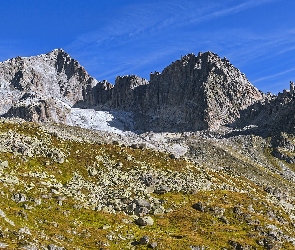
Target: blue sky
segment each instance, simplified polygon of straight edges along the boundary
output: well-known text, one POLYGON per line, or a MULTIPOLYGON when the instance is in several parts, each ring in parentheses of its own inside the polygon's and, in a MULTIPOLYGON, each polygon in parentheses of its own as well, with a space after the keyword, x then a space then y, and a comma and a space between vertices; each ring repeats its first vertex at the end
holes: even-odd
POLYGON ((161 71, 172 62, 179 59, 181 55, 203 51, 212 51, 222 57, 227 57, 233 65, 240 69, 256 87, 265 92, 277 93, 289 87, 289 80, 295 81, 295 0, 289 0, 180 0, 83 0, 10 0, 1 2, 0 17, 1 26, 0 31, 0 61, 17 56, 30 56, 48 52, 56 48, 63 48, 74 58, 78 60, 92 76, 99 80, 106 79, 113 83, 117 75, 135 74, 148 79, 151 71, 161 71))

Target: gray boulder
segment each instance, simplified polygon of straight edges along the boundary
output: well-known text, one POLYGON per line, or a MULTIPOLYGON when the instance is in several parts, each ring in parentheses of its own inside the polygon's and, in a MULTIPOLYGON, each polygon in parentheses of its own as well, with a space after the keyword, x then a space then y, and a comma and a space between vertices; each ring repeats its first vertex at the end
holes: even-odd
POLYGON ((154 224, 154 220, 149 216, 144 216, 146 217, 141 217, 136 220, 136 223, 140 226, 150 226, 154 224))

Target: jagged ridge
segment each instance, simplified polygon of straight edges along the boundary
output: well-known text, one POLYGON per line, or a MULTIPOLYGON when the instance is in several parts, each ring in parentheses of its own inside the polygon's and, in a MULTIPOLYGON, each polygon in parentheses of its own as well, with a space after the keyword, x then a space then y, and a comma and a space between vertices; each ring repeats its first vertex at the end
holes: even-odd
MULTIPOLYGON (((141 114, 140 119, 144 121, 144 125, 149 124, 149 127, 145 127, 146 130, 156 130, 160 131, 165 130, 184 130, 193 131, 203 129, 215 129, 222 125, 231 123, 240 116, 240 111, 246 108, 257 101, 263 99, 263 94, 254 87, 239 70, 229 63, 228 59, 222 59, 212 52, 200 53, 198 55, 190 54, 183 57, 164 69, 162 73, 156 72, 151 74, 149 82, 137 76, 133 76, 117 77, 115 85, 110 88, 100 88, 100 96, 105 97, 97 100, 99 104, 107 105, 110 108, 130 110, 141 114)), ((143 126, 143 122, 141 122, 139 126, 143 126)))
MULTIPOLYGON (((150 81, 134 75, 118 77, 114 85, 106 81, 98 81, 91 77, 82 66, 62 49, 58 49, 46 54, 34 57, 23 58, 19 57, 0 63, 0 74, 1 94, 0 108, 1 114, 9 117, 15 116, 34 121, 50 121, 66 123, 70 118, 71 107, 90 108, 94 107, 98 110, 120 110, 133 112, 135 119, 135 130, 140 131, 193 131, 206 129, 216 130, 225 125, 235 127, 242 127, 253 124, 264 128, 272 125, 275 129, 280 127, 277 121, 285 121, 294 105, 292 104, 293 93, 289 92, 277 97, 270 97, 265 95, 251 84, 243 73, 232 65, 226 58, 222 59, 217 55, 211 52, 201 53, 197 55, 189 54, 174 62, 161 72, 155 72, 150 74, 150 81), (282 112, 277 112, 279 106, 291 106, 282 112)), ((292 129, 292 125, 287 126, 292 129)))

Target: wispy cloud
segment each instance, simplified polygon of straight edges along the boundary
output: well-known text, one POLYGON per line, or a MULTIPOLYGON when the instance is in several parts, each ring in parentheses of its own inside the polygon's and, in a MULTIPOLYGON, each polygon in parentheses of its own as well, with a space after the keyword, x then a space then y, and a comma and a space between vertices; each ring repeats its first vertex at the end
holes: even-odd
MULTIPOLYGON (((276 60, 278 58, 288 55, 295 50, 294 43, 295 45, 295 37, 292 29, 286 30, 272 30, 262 33, 246 28, 239 28, 225 27, 225 28, 214 30, 210 32, 203 31, 198 33, 198 36, 202 38, 197 40, 192 36, 190 32, 184 33, 182 35, 183 39, 182 43, 183 47, 189 47, 197 50, 206 48, 222 56, 226 56, 234 65, 242 69, 252 64, 265 64, 269 66, 264 70, 268 71, 272 69, 276 70, 278 67, 278 63, 267 63, 276 60)), ((286 65, 287 68, 290 64, 295 63, 295 57, 289 57, 289 59, 280 60, 280 65, 286 65)))
POLYGON ((247 1, 238 5, 228 8, 215 12, 211 15, 216 16, 223 16, 225 15, 238 13, 245 10, 256 7, 261 5, 268 4, 279 0, 259 0, 261 1, 254 0, 250 0, 252 1, 247 1))
POLYGON ((263 81, 271 79, 279 76, 286 75, 286 74, 294 71, 295 73, 295 67, 291 68, 287 70, 274 74, 259 78, 252 81, 253 83, 257 83, 263 81))
POLYGON ((81 35, 78 39, 68 46, 69 49, 77 49, 82 46, 104 45, 113 46, 126 42, 139 36, 148 36, 153 34, 160 33, 165 29, 173 29, 192 24, 200 23, 241 12, 261 5, 273 2, 278 0, 255 0, 247 1, 237 5, 228 6, 224 0, 222 3, 217 3, 213 1, 207 1, 205 5, 201 1, 195 2, 185 0, 182 2, 170 0, 171 1, 163 1, 156 4, 152 3, 137 4, 128 6, 119 13, 102 28, 90 33, 81 35))
MULTIPOLYGON (((150 65, 161 58, 162 59, 172 54, 170 53, 175 53, 176 48, 173 49, 175 50, 171 50, 171 47, 168 48, 163 49, 159 52, 158 50, 148 53, 149 54, 144 57, 144 61, 142 58, 133 59, 125 61, 123 57, 122 59, 122 63, 121 63, 116 67, 110 70, 105 71, 100 74, 101 77, 105 79, 109 79, 114 77, 114 73, 117 76, 121 76, 125 75, 136 74, 139 70, 144 68, 148 68, 151 70, 156 70, 155 65, 154 66, 150 65)), ((148 78, 150 72, 146 70, 145 74, 140 75, 143 77, 148 78)), ((166 62, 169 63, 171 62, 166 62)))
MULTIPOLYGON (((64 48, 83 62, 83 57, 88 69, 93 68, 92 72, 98 77, 106 78, 123 73, 127 73, 131 70, 151 64, 169 55, 185 52, 187 48, 191 52, 193 48, 197 47, 197 51, 201 48, 209 47, 213 34, 203 34, 203 40, 196 41, 195 37, 190 34, 185 34, 184 30, 190 25, 200 24, 210 20, 232 15, 260 5, 270 3, 277 0, 245 1, 237 5, 235 1, 227 0, 222 2, 210 1, 197 1, 184 0, 181 4, 176 0, 165 0, 156 4, 152 2, 131 5, 126 7, 115 14, 113 19, 104 22, 103 26, 94 32, 84 34, 71 44, 64 48), (145 48, 139 48, 141 44, 147 44, 145 48), (105 55, 105 59, 98 57, 99 54, 105 55), (105 60, 112 61, 112 63, 101 63, 105 60), (89 59, 96 56, 95 60, 89 59), (142 54, 137 54, 137 48, 140 53, 142 54), (179 32, 179 37, 174 37, 178 35, 179 32)), ((215 41, 222 41, 219 36, 215 41)))
POLYGON ((250 0, 252 1, 247 1, 243 3, 236 5, 224 8, 221 7, 223 6, 219 6, 219 10, 216 10, 210 13, 206 14, 202 16, 196 17, 191 19, 191 22, 194 23, 202 22, 207 21, 212 19, 216 19, 222 17, 235 14, 246 10, 249 9, 254 8, 261 5, 266 4, 277 1, 279 0, 259 0, 261 1, 254 0, 250 0))

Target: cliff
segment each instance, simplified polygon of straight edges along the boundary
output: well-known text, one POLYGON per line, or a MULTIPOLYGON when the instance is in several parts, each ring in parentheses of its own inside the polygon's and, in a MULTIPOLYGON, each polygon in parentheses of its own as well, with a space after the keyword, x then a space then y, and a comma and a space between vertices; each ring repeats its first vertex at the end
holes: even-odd
POLYGON ((191 131, 206 129, 218 129, 221 125, 230 124, 240 117, 240 111, 245 109, 256 102, 263 99, 263 94, 252 85, 243 74, 226 59, 222 59, 215 54, 210 52, 205 52, 198 55, 190 54, 181 58, 164 69, 162 73, 156 72, 151 74, 149 82, 137 76, 132 76, 118 77, 114 86, 112 86, 111 95, 108 90, 101 92, 102 98, 98 100, 98 104, 106 104, 113 109, 120 109, 132 111, 137 113, 139 126, 145 126, 145 130, 162 131, 191 131))

